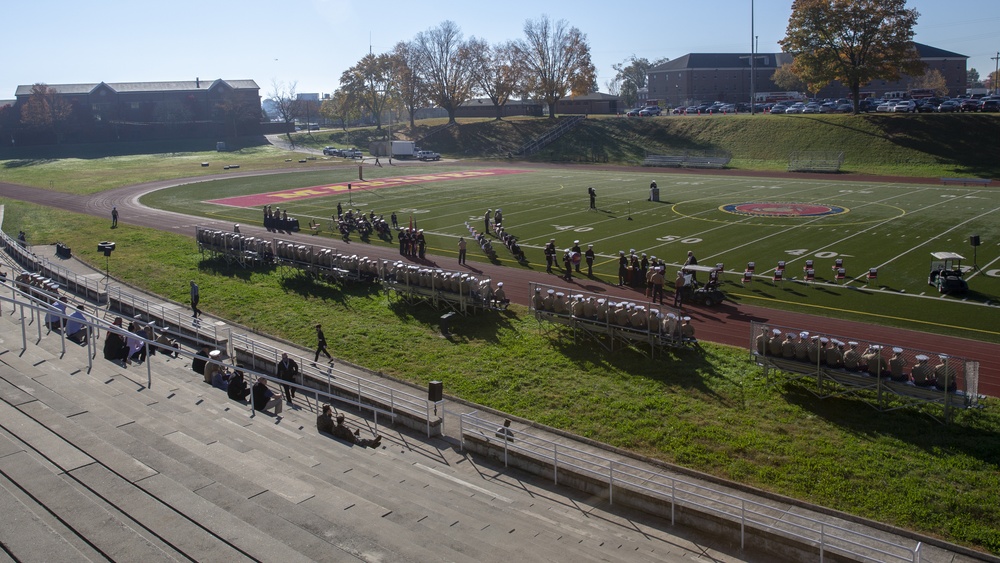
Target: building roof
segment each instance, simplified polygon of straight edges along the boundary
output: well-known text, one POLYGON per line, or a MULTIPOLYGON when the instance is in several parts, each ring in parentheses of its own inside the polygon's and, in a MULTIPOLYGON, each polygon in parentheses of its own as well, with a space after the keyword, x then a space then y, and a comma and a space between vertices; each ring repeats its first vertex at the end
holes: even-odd
POLYGON ((914 46, 922 59, 953 58, 961 58, 968 59, 969 57, 964 55, 920 43, 914 42, 914 46))
MULTIPOLYGON (((79 84, 45 84, 60 94, 88 94, 102 86, 119 93, 132 92, 192 91, 201 90, 210 90, 224 85, 235 90, 248 89, 259 90, 259 86, 251 79, 227 80, 217 79, 213 81, 205 80, 148 82, 93 83, 79 84)), ((15 95, 19 97, 30 95, 34 85, 18 85, 15 95)))
MULTIPOLYGON (((694 69, 749 68, 749 53, 690 53, 651 68, 648 73, 688 69, 694 69)), ((968 58, 967 56, 923 44, 914 42, 913 44, 922 59, 959 58, 968 58)), ((758 53, 757 68, 777 68, 783 64, 792 62, 793 56, 788 53, 758 53)))
POLYGON ((594 100, 598 101, 611 100, 621 100, 621 96, 598 92, 593 92, 581 95, 572 95, 566 96, 561 100, 572 100, 579 101, 594 100))

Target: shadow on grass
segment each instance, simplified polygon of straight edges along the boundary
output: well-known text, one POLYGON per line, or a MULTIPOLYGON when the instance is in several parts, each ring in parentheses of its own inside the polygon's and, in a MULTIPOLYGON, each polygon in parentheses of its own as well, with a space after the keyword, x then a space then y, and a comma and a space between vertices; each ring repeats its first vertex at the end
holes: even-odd
POLYGON ((951 423, 945 424, 931 418, 930 413, 940 419, 944 411, 934 406, 916 406, 888 412, 876 412, 868 402, 876 400, 874 396, 869 397, 867 402, 859 397, 836 397, 821 399, 817 397, 806 387, 809 383, 799 381, 785 383, 779 387, 787 401, 819 416, 840 428, 859 436, 889 436, 917 447, 931 455, 940 456, 942 452, 967 456, 992 464, 997 463, 1000 457, 993 446, 1000 437, 1000 432, 995 431, 996 421, 987 419, 996 417, 986 411, 977 409, 955 412, 951 423))
POLYGON ((207 273, 241 280, 245 282, 249 282, 253 275, 261 273, 268 274, 274 272, 276 268, 273 266, 264 266, 244 267, 235 262, 230 262, 218 256, 201 260, 198 265, 199 269, 207 273))
POLYGON ((443 335, 442 322, 446 325, 448 333, 447 340, 454 344, 462 344, 474 341, 482 341, 494 344, 499 343, 499 332, 504 331, 516 330, 513 322, 517 315, 512 310, 498 311, 488 310, 462 315, 442 303, 440 307, 435 307, 430 300, 407 301, 402 299, 394 299, 388 306, 389 310, 402 321, 412 321, 438 331, 443 335), (445 321, 441 317, 451 312, 457 313, 445 321))

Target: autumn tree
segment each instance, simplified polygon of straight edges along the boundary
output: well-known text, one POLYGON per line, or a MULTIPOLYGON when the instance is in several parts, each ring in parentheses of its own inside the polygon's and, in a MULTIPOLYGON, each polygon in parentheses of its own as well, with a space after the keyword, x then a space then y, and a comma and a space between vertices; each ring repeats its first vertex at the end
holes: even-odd
POLYGON ((902 74, 913 75, 923 74, 923 65, 913 44, 914 27, 919 14, 915 9, 906 9, 905 0, 794 0, 784 40, 778 41, 783 49, 794 56, 792 69, 814 93, 834 80, 839 81, 850 89, 854 103, 854 112, 857 114, 860 88, 875 79, 898 81, 902 74))
POLYGON ((938 69, 932 69, 924 74, 910 81, 909 88, 914 89, 928 89, 933 90, 936 96, 947 96, 948 90, 946 79, 938 69))
POLYGON ((496 120, 501 120, 504 106, 514 95, 523 91, 524 66, 520 63, 516 44, 511 42, 495 45, 491 45, 483 40, 471 38, 468 45, 470 56, 473 62, 473 72, 476 88, 491 100, 496 110, 496 120))
POLYGON ((793 71, 791 63, 785 63, 776 68, 772 75, 771 80, 775 85, 784 90, 797 92, 808 91, 808 85, 804 83, 800 77, 793 71))
POLYGON ((428 99, 444 109, 448 112, 449 123, 455 123, 455 113, 458 107, 470 98, 474 83, 473 66, 466 43, 458 25, 451 21, 444 21, 439 26, 418 34, 412 44, 415 54, 416 69, 425 84, 428 99))
POLYGON ((555 108, 558 101, 568 94, 582 95, 592 92, 596 86, 596 70, 591 60, 589 44, 585 35, 564 20, 553 22, 544 14, 539 20, 526 20, 524 27, 525 38, 518 42, 518 53, 526 68, 526 77, 528 91, 545 102, 549 108, 549 118, 555 118, 555 108))
POLYGON ((340 81, 341 89, 353 99, 360 103, 372 116, 375 121, 377 130, 381 130, 381 121, 383 112, 394 93, 393 89, 394 79, 394 59, 388 54, 370 54, 366 55, 355 65, 343 72, 340 81))
POLYGON ((398 105, 405 109, 409 115, 411 129, 415 128, 415 114, 417 107, 426 100, 426 87, 418 70, 417 50, 412 43, 404 42, 399 42, 392 51, 394 80, 396 87, 398 105))
POLYGON ((34 84, 27 101, 21 109, 21 122, 26 127, 41 130, 50 129, 54 135, 57 143, 61 141, 62 137, 63 127, 72 115, 72 105, 58 94, 56 90, 44 84, 34 84))
POLYGON ((966 88, 982 88, 982 83, 980 80, 980 75, 978 70, 974 68, 970 68, 967 72, 967 81, 966 88))

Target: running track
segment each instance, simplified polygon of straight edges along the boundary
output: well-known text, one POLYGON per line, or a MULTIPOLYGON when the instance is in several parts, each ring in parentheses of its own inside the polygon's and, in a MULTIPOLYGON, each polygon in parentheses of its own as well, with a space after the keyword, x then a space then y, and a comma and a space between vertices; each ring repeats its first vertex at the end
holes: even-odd
MULTIPOLYGON (((685 310, 696 324, 698 339, 746 348, 750 341, 750 322, 755 321, 848 337, 863 341, 902 343, 911 348, 946 353, 980 361, 980 393, 994 397, 1000 396, 1000 345, 973 340, 881 326, 727 302, 713 308, 688 306, 685 310)), ((218 178, 299 172, 299 170, 247 172, 153 182, 111 190, 87 196, 74 195, 0 182, 0 196, 102 217, 109 217, 112 206, 118 206, 121 224, 131 224, 194 237, 194 225, 227 230, 233 228, 230 223, 157 210, 140 205, 137 199, 145 193, 181 184, 218 178)), ((515 303, 528 306, 529 283, 534 282, 569 288, 640 302, 644 300, 640 292, 591 279, 574 277, 573 282, 566 282, 557 276, 535 271, 477 262, 459 267, 454 259, 430 255, 424 262, 401 257, 394 248, 352 242, 353 252, 373 258, 401 260, 426 266, 458 270, 465 268, 472 273, 488 275, 494 282, 503 281, 509 298, 515 303)), ((279 236, 283 239, 332 246, 344 251, 343 242, 325 238, 317 240, 313 235, 298 233, 279 236)), ((935 183, 933 179, 889 178, 845 175, 839 180, 888 181, 919 183, 935 183)), ((261 227, 241 224, 241 232, 255 236, 275 237, 261 227)), ((728 171, 735 174, 772 177, 780 174, 728 171)), ((816 179, 811 175, 797 174, 790 176, 816 179)))

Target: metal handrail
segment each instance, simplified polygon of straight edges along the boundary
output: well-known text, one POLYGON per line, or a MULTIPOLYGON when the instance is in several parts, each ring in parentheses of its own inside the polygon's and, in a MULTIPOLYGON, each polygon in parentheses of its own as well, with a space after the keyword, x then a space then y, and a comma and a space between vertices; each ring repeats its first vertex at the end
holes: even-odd
POLYGON ((145 315, 157 317, 165 322, 181 327, 186 327, 200 335, 204 333, 212 338, 215 342, 219 342, 219 328, 213 323, 192 322, 187 314, 186 309, 177 309, 173 307, 168 308, 164 304, 151 301, 141 296, 123 291, 120 286, 113 286, 108 288, 109 303, 114 300, 127 305, 134 311, 139 310, 143 311, 145 315))
POLYGON ((796 539, 817 547, 821 555, 825 552, 837 552, 863 560, 919 562, 921 543, 909 547, 816 519, 783 511, 776 516, 774 507, 719 489, 706 486, 559 443, 537 435, 520 431, 508 438, 491 422, 480 417, 474 412, 459 415, 461 446, 464 450, 466 435, 478 436, 490 442, 494 440, 503 447, 503 462, 507 467, 511 451, 552 465, 552 480, 557 484, 560 470, 575 473, 607 484, 609 503, 613 504, 616 488, 660 500, 669 504, 671 524, 675 523, 677 506, 698 509, 739 524, 741 532, 741 549, 744 545, 747 526, 796 539))

